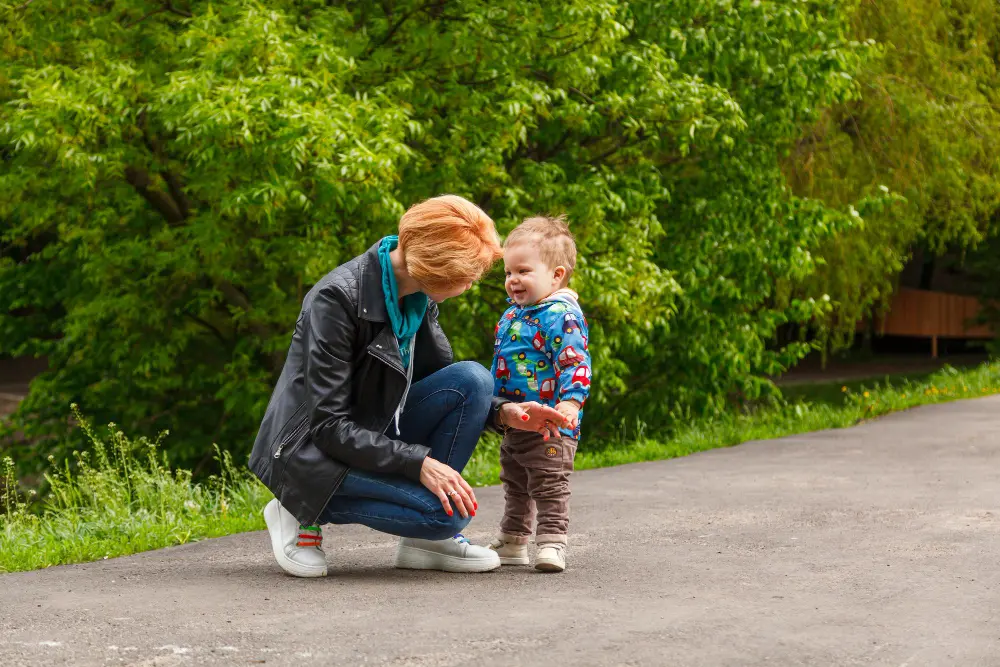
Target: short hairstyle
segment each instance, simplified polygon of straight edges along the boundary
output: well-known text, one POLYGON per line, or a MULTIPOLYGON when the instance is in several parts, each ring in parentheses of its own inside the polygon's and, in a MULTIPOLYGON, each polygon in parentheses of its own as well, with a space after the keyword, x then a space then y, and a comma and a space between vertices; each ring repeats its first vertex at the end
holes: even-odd
POLYGON ((565 266, 567 273, 563 284, 567 284, 575 269, 577 250, 574 237, 569 228, 564 215, 554 217, 539 216, 528 218, 510 232, 505 241, 505 248, 525 242, 534 242, 538 244, 541 257, 550 267, 565 266))
POLYGON ((414 205, 406 211, 399 222, 399 245, 409 275, 428 291, 446 290, 456 286, 479 280, 502 255, 502 247, 493 220, 477 206, 461 197, 450 194, 429 199, 414 205))

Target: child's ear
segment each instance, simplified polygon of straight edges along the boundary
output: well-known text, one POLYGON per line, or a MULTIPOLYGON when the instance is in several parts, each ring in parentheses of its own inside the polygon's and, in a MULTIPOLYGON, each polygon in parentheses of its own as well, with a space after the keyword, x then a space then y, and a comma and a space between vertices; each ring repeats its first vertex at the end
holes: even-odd
POLYGON ((554 277, 557 282, 562 283, 566 276, 567 272, 566 268, 560 265, 554 268, 554 277))

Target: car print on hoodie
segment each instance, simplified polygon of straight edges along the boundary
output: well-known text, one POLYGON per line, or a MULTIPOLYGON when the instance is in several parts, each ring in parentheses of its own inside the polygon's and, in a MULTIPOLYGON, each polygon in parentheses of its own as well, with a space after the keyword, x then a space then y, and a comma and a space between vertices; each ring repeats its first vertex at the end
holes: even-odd
MULTIPOLYGON (((591 360, 589 352, 587 323, 580 307, 577 293, 568 289, 560 289, 538 303, 522 307, 512 304, 504 313, 495 329, 495 342, 492 369, 495 395, 517 402, 534 401, 553 407, 561 401, 576 400, 582 407, 589 396, 591 377, 591 360)), ((564 435, 580 439, 580 423, 574 430, 560 429, 564 435)), ((579 422, 582 424, 583 412, 581 408, 579 422)))

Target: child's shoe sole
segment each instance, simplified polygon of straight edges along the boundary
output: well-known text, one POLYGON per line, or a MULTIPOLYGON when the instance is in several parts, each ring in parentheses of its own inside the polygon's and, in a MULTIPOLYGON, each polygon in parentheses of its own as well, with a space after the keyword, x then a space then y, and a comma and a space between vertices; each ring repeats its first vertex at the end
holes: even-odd
POLYGON ((553 573, 563 572, 565 569, 565 564, 554 559, 551 560, 547 559, 536 559, 535 569, 542 572, 553 573))
POLYGON ((506 566, 526 566, 530 564, 529 557, 500 557, 501 565, 506 566))
POLYGON ((543 561, 536 563, 535 568, 537 570, 548 573, 557 573, 565 571, 565 566, 555 562, 543 561))

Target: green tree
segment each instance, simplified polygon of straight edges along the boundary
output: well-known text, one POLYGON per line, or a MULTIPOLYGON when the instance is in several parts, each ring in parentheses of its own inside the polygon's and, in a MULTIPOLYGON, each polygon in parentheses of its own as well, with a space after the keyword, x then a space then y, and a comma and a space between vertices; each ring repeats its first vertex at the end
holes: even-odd
MULTIPOLYGON (((270 392, 303 294, 319 277, 390 231, 407 205, 449 191, 479 202, 506 231, 526 214, 567 212, 578 237, 581 254, 577 283, 590 321, 595 361, 595 394, 588 412, 592 436, 636 418, 660 428, 687 411, 716 411, 730 394, 756 395, 763 374, 776 372, 803 354, 805 345, 768 349, 777 326, 822 314, 824 300, 790 299, 784 285, 801 283, 816 267, 811 252, 831 233, 856 227, 856 217, 792 195, 779 166, 803 124, 813 123, 826 106, 853 98, 855 74, 868 48, 845 38, 849 5, 831 0, 768 2, 726 0, 509 2, 298 2, 114 0, 95 4, 55 0, 4 9, 1 143, 6 151, 1 172, 0 353, 49 354, 54 369, 38 380, 11 425, 33 442, 65 443, 67 405, 74 399, 99 420, 114 420, 131 432, 174 430, 173 455, 185 464, 209 460, 211 442, 246 453, 270 392)), ((504 295, 495 276, 443 311, 459 357, 488 359, 493 321, 503 309, 504 295)))
POLYGON ((880 191, 892 191, 896 203, 866 217, 866 224, 849 234, 829 238, 818 252, 823 266, 803 285, 800 293, 829 293, 836 304, 822 333, 834 347, 851 343, 856 321, 887 304, 900 270, 916 248, 929 257, 974 247, 997 230, 1000 193, 1000 6, 992 0, 886 0, 862 3, 851 21, 851 34, 858 40, 877 40, 881 57, 870 59, 858 73, 862 96, 828 109, 804 135, 784 163, 795 192, 839 207, 880 191))

